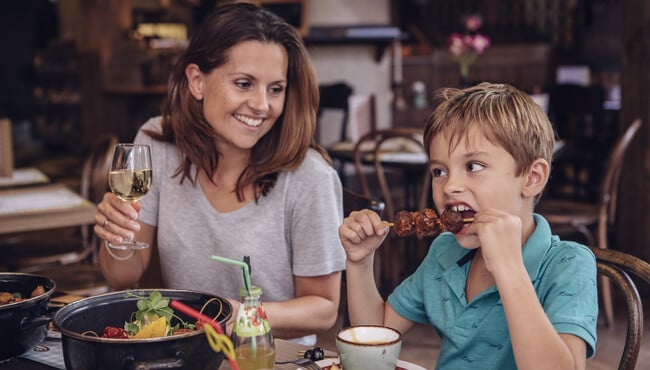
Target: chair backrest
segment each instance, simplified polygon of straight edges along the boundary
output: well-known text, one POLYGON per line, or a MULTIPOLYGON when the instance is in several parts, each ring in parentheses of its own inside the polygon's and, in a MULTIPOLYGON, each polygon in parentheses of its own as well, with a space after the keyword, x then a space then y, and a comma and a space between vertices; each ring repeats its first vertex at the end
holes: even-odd
MULTIPOLYGON (((104 193, 109 192, 108 177, 111 163, 113 146, 118 143, 118 138, 112 134, 107 134, 98 138, 92 146, 83 164, 80 192, 83 197, 96 204, 102 200, 104 193)), ((84 225, 81 230, 82 238, 87 247, 92 251, 94 260, 98 242, 91 230, 92 225, 84 225)))
MULTIPOLYGON (((355 145, 353 155, 355 168, 362 192, 367 197, 373 197, 364 169, 364 164, 373 164, 375 174, 381 193, 381 197, 386 204, 385 208, 388 220, 393 218, 395 212, 395 208, 391 191, 389 187, 385 169, 386 164, 382 159, 382 154, 395 149, 391 148, 397 141, 400 146, 408 147, 408 152, 421 151, 426 156, 422 139, 423 129, 413 127, 400 127, 395 128, 376 130, 363 136, 355 145)), ((421 171, 422 184, 420 189, 421 191, 418 202, 418 208, 423 208, 428 199, 430 179, 425 163, 409 165, 403 164, 402 169, 412 171, 421 171)), ((402 184, 406 187, 410 184, 402 184)))
POLYGON ((548 114, 558 133, 559 137, 569 140, 581 140, 598 136, 602 130, 603 104, 605 97, 605 92, 603 88, 599 86, 583 86, 572 84, 560 84, 552 87, 549 96, 548 114))
POLYGON ((605 174, 600 184, 598 205, 599 211, 598 240, 603 248, 607 242, 607 227, 615 222, 617 202, 618 190, 624 159, 626 154, 633 139, 638 132, 642 124, 641 119, 637 118, 623 133, 616 141, 610 153, 607 164, 605 174))
POLYGON ((344 186, 343 191, 343 201, 344 217, 346 217, 353 211, 358 211, 364 209, 370 209, 374 211, 379 215, 382 216, 385 207, 385 203, 380 200, 360 194, 344 186))
POLYGON ((644 331, 643 304, 634 281, 631 279, 630 274, 645 281, 646 284, 650 284, 650 264, 636 257, 616 250, 591 247, 591 249, 596 256, 597 262, 598 273, 609 277, 613 285, 619 289, 625 299, 627 318, 627 333, 622 355, 618 368, 620 370, 633 370, 636 364, 644 331))
MULTIPOLYGON (((349 99, 353 92, 353 88, 346 83, 342 82, 319 85, 320 100, 318 110, 318 126, 319 136, 322 136, 321 132, 324 131, 322 124, 322 117, 324 109, 334 109, 342 111, 342 121, 335 133, 336 141, 345 141, 349 116, 349 99)), ((330 143, 320 143, 327 146, 330 143)))

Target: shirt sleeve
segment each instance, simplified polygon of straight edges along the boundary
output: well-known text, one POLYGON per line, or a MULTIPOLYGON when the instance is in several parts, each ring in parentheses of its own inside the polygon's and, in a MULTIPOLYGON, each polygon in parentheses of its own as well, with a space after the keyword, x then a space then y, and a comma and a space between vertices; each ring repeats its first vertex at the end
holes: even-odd
POLYGON ((317 152, 310 150, 302 165, 298 169, 291 173, 291 180, 286 182, 290 192, 289 204, 285 211, 290 213, 286 216, 290 223, 288 239, 291 243, 293 272, 297 276, 317 276, 343 270, 345 266, 345 254, 338 235, 338 228, 343 219, 342 196, 342 186, 337 173, 317 152))
POLYGON ((435 242, 440 239, 434 239, 425 258, 413 274, 400 283, 388 297, 388 301, 391 306, 398 314, 407 319, 414 322, 424 324, 432 324, 425 306, 425 299, 431 299, 431 294, 441 289, 435 281, 431 281, 431 276, 436 273, 438 263, 434 255, 434 251, 437 247, 435 242))
POLYGON ((545 267, 544 275, 553 277, 553 279, 541 279, 548 281, 540 283, 544 285, 541 293, 540 300, 546 314, 558 333, 575 335, 583 339, 587 345, 587 357, 591 358, 595 353, 597 320, 598 314, 597 271, 595 256, 589 249, 576 243, 564 242, 562 246, 555 248, 545 267))

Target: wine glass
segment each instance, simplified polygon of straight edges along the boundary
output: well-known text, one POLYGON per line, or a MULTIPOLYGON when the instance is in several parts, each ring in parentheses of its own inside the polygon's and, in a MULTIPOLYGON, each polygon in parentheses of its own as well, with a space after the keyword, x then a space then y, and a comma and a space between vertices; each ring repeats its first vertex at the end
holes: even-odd
MULTIPOLYGON (((122 200, 128 202, 134 202, 146 195, 151 188, 152 180, 152 164, 150 147, 147 145, 124 143, 119 143, 114 146, 111 166, 109 174, 109 186, 112 193, 122 200)), ((121 243, 107 243, 109 253, 114 257, 118 259, 126 259, 133 255, 137 249, 143 249, 149 247, 148 243, 133 240, 125 240, 121 243), (111 252, 110 248, 125 250, 131 250, 131 253, 127 256, 118 257, 111 252)))

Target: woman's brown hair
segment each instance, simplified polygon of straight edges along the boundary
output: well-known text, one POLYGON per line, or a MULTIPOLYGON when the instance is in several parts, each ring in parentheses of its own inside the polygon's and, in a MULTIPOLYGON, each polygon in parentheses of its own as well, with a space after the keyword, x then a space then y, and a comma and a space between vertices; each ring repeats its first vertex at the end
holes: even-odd
POLYGON ((254 183, 256 190, 256 199, 268 193, 276 183, 278 172, 295 169, 304 159, 309 148, 314 148, 330 162, 325 150, 315 142, 316 118, 319 101, 317 78, 302 39, 293 27, 271 12, 248 3, 235 3, 221 6, 205 19, 194 33, 186 51, 181 55, 170 76, 168 83, 168 95, 162 109, 162 133, 146 132, 153 138, 174 143, 181 154, 181 163, 174 176, 181 176, 180 182, 187 178, 195 185, 197 176, 191 177, 191 165, 195 165, 212 179, 219 162, 219 148, 215 147, 216 134, 203 115, 202 102, 195 99, 190 93, 185 73, 186 66, 193 63, 204 73, 208 73, 227 62, 230 49, 240 42, 253 41, 280 44, 288 54, 287 87, 284 109, 271 130, 252 148, 250 162, 238 179, 236 190, 239 200, 243 199, 243 188, 254 183))

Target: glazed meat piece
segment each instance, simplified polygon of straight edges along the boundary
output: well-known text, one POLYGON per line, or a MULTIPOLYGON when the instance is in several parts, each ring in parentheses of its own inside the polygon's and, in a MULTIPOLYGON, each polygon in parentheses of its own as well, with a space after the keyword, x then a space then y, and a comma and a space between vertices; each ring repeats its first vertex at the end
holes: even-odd
POLYGON ((453 233, 457 233, 463 228, 464 222, 462 214, 459 212, 445 210, 442 215, 440 219, 441 224, 444 225, 445 229, 453 233))
POLYGON ((448 210, 444 211, 441 218, 438 218, 436 212, 432 209, 426 208, 419 211, 410 212, 406 210, 402 210, 396 213, 393 227, 397 235, 401 237, 409 236, 414 232, 419 237, 426 237, 437 236, 443 229, 455 233, 459 232, 465 223, 473 222, 472 218, 464 219, 460 212, 448 210))
POLYGON ((429 208, 425 208, 418 212, 415 219, 415 232, 417 237, 430 237, 438 235, 442 230, 438 217, 434 210, 429 208))
POLYGON ((412 212, 405 210, 400 210, 395 216, 395 220, 394 224, 393 229, 398 236, 403 237, 407 236, 412 234, 414 230, 414 221, 412 218, 412 212))

